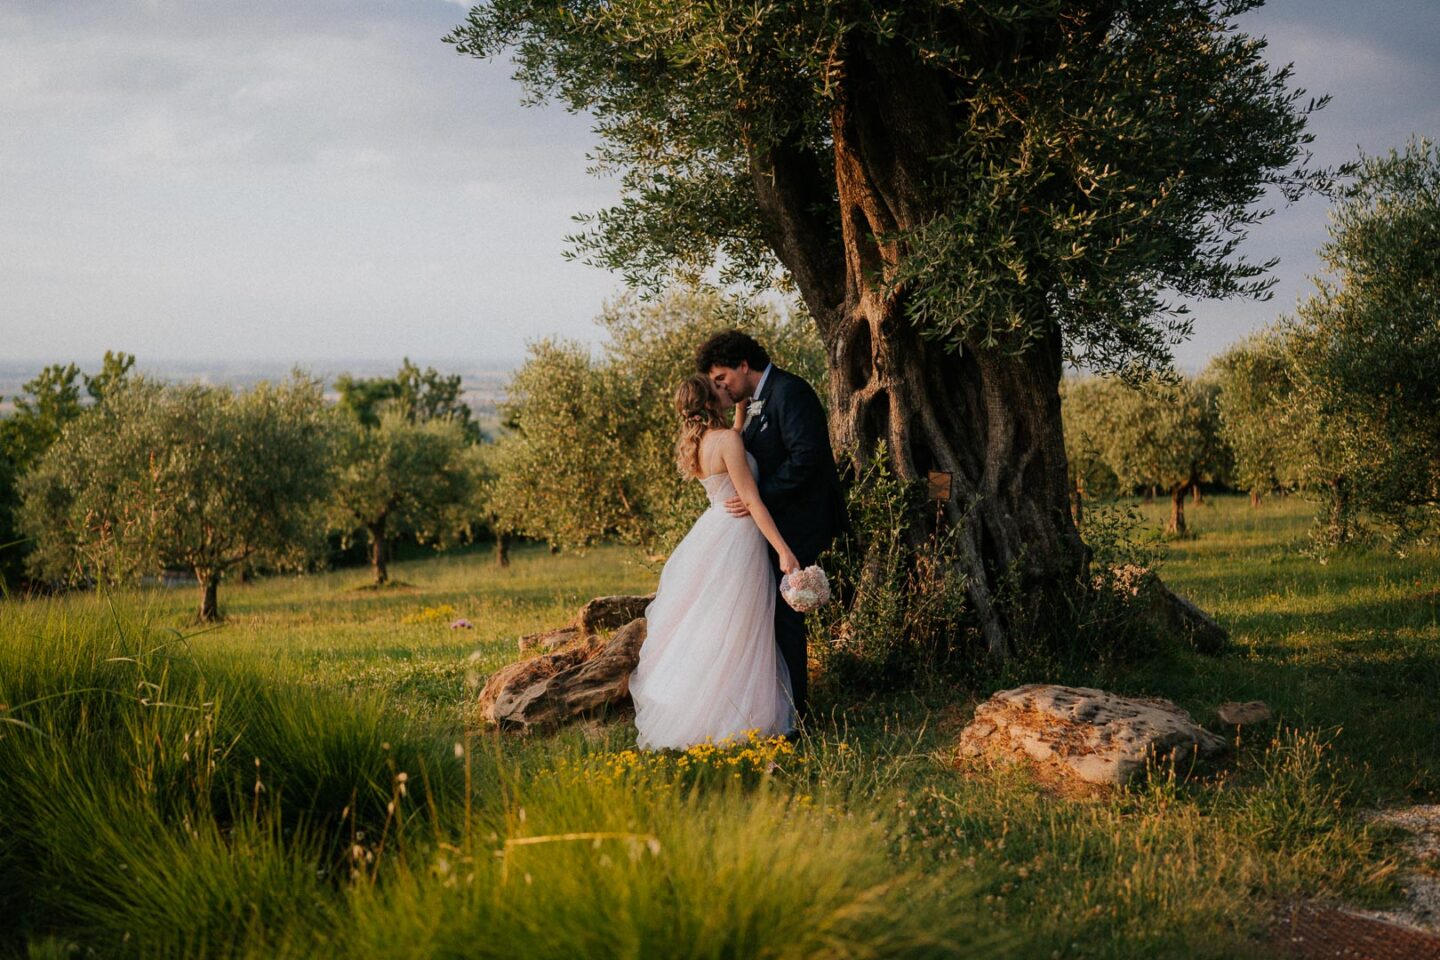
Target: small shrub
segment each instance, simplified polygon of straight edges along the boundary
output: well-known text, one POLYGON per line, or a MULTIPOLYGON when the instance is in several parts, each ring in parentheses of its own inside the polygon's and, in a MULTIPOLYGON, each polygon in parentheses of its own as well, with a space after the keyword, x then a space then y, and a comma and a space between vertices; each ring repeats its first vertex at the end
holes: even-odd
POLYGON ((966 608, 966 579, 957 564, 959 527, 937 532, 917 544, 910 534, 912 519, 926 507, 924 484, 905 482, 893 473, 887 453, 882 448, 849 489, 848 506, 852 532, 821 559, 838 600, 810 615, 811 637, 827 684, 850 691, 887 686, 934 670, 948 660, 965 631, 962 618, 966 608))

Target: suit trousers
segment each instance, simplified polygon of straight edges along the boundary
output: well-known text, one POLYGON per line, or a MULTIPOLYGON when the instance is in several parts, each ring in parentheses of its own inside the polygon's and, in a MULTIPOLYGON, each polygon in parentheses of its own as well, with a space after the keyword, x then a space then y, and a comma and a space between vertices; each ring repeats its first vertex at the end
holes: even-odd
POLYGON ((803 721, 809 719, 807 634, 805 615, 793 609, 779 593, 779 582, 783 575, 779 568, 778 559, 772 551, 771 556, 776 585, 776 604, 774 620, 776 644, 789 672, 793 700, 798 718, 803 721))

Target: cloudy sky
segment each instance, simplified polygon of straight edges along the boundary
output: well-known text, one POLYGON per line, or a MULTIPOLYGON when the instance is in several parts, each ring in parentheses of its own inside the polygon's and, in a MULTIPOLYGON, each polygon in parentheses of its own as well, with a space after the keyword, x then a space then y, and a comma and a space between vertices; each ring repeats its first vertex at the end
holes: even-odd
MULTIPOLYGON (((448 0, 0 0, 0 360, 78 360, 90 366, 105 348, 128 349, 144 361, 396 359, 510 361, 539 335, 596 338, 591 319, 620 279, 562 258, 572 214, 602 206, 614 197, 614 183, 585 175, 589 123, 556 107, 525 109, 506 65, 459 57, 439 39, 463 17, 465 6, 448 0)), ((1318 161, 1330 164, 1400 144, 1413 133, 1440 135, 1440 3, 1435 0, 1274 0, 1243 23, 1270 38, 1273 62, 1294 61, 1297 84, 1335 99, 1313 122, 1318 161)), ((1269 303, 1199 304, 1196 337, 1178 355, 1191 367, 1293 304, 1317 266, 1313 251, 1325 238, 1325 203, 1314 199, 1280 211, 1255 234, 1247 251, 1253 258, 1282 257, 1275 299, 1269 303)))

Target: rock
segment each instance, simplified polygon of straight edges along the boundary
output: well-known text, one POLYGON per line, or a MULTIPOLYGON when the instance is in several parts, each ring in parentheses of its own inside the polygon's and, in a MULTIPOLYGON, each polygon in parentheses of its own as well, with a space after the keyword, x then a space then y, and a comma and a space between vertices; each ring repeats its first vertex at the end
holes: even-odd
POLYGON ((1210 654, 1220 653, 1229 641, 1229 633, 1204 611, 1186 598, 1174 592, 1157 577, 1152 577, 1145 591, 1146 605, 1142 614, 1154 629, 1162 633, 1181 635, 1198 652, 1210 654))
POLYGON ((569 649, 516 662, 501 668, 488 678, 477 700, 477 708, 481 716, 488 721, 496 722, 494 711, 496 703, 510 691, 523 690, 585 660, 588 652, 583 646, 569 649))
POLYGON ((602 631, 615 630, 645 616, 645 610, 654 598, 654 593, 645 596, 629 595, 608 596, 592 599, 582 608, 575 623, 582 635, 588 639, 602 631))
POLYGON ((518 643, 521 653, 546 652, 551 652, 582 641, 580 629, 573 625, 526 636, 520 638, 518 643))
POLYGON ((644 616, 645 609, 654 598, 654 594, 644 595, 618 595, 595 598, 586 604, 571 623, 558 628, 522 637, 518 641, 520 652, 525 653, 554 651, 579 642, 591 642, 602 632, 616 629, 644 616))
POLYGON ((1126 698, 1094 688, 1075 688, 1051 684, 1031 684, 995 693, 976 709, 972 721, 960 734, 958 755, 969 758, 986 756, 1002 760, 1029 760, 1068 777, 1095 784, 1124 784, 1144 768, 1148 759, 1173 760, 1177 766, 1187 765, 1194 756, 1207 757, 1225 750, 1225 741, 1195 724, 1187 713, 1169 701, 1155 698, 1126 698))
POLYGON ((1256 700, 1243 703, 1235 702, 1222 703, 1217 709, 1217 714, 1223 723, 1234 725, 1251 725, 1268 721, 1272 716, 1271 710, 1265 702, 1256 700))
POLYGON ((628 701, 628 677, 635 668, 646 633, 646 620, 637 617, 602 642, 575 646, 513 664, 499 670, 487 681, 476 706, 485 721, 516 729, 548 728, 610 708, 622 706, 628 701))

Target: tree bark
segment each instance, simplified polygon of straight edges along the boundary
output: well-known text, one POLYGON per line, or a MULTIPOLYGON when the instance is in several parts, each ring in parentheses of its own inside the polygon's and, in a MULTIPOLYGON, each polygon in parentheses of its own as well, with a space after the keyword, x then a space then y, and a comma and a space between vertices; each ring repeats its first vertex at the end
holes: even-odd
POLYGON ((1186 521, 1184 511, 1184 497, 1188 484, 1182 483, 1173 486, 1171 492, 1171 515, 1167 532, 1178 535, 1184 535, 1186 531, 1186 521))
POLYGON ((218 571, 196 569, 196 575, 200 585, 201 597, 197 617, 198 621, 204 623, 216 622, 219 618, 217 592, 220 575, 218 571))
POLYGON ((510 539, 508 535, 503 533, 496 533, 495 557, 497 565, 501 567, 508 567, 510 564, 510 556, 509 552, 510 544, 510 539))
POLYGON ((378 522, 367 527, 370 538, 370 558, 373 575, 373 585, 378 587, 388 582, 388 540, 386 534, 386 524, 384 518, 378 522))
POLYGON ((1072 491, 1072 518, 1078 530, 1083 526, 1083 519, 1085 494, 1083 485, 1078 479, 1072 491))
POLYGON ((1335 544, 1344 544, 1350 540, 1350 515, 1348 481, 1344 476, 1336 476, 1330 480, 1331 491, 1330 518, 1329 524, 1331 542, 1335 544))
POLYGON ((1252 487, 1249 492, 1250 507, 1257 508, 1260 506, 1261 498, 1260 492, 1258 488, 1252 487))
POLYGON ((1193 481, 1191 487, 1193 498, 1193 504, 1198 506, 1203 504, 1203 496, 1199 481, 1193 481))

